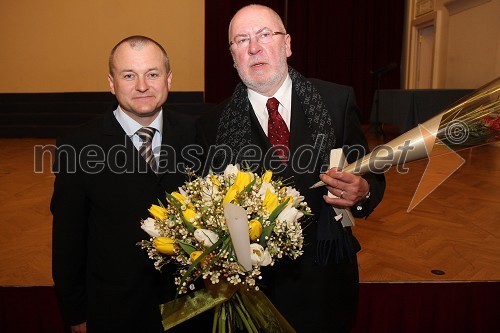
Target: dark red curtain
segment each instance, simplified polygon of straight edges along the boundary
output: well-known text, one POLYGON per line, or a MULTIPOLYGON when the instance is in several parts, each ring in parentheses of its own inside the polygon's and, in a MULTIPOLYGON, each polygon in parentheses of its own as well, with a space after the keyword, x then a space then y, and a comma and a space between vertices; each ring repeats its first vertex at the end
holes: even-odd
POLYGON ((228 37, 228 29, 229 23, 232 17, 239 9, 248 4, 257 3, 265 5, 272 8, 283 18, 286 0, 262 1, 234 0, 213 0, 211 1, 205 1, 205 102, 212 103, 218 103, 231 96, 236 85, 240 81, 236 71, 233 66, 233 61, 229 50, 228 37))
MULTIPOLYGON (((423 332, 428 333, 481 333, 500 332, 500 318, 497 313, 500 306, 500 282, 449 282, 439 281, 422 283, 361 283, 357 318, 352 333, 419 333, 423 332)), ((29 332, 34 333, 69 333, 69 329, 63 325, 53 286, 39 286, 37 287, 0 287, 0 332, 5 333, 29 332)), ((208 331, 200 328, 200 332, 208 331)))
POLYGON ((314 0, 310 1, 292 0, 265 1, 220 0, 205 2, 205 40, 206 44, 205 59, 205 102, 219 103, 231 95, 236 84, 239 80, 228 49, 227 35, 228 25, 233 14, 242 6, 252 3, 264 4, 276 10, 284 20, 292 39, 292 55, 289 59, 289 64, 305 75, 352 86, 356 92, 358 103, 363 113, 364 122, 368 121, 377 79, 373 72, 393 64, 398 65, 380 76, 380 88, 387 89, 391 88, 396 89, 400 88, 400 73, 399 69, 401 61, 404 20, 404 1, 396 0, 314 0))
POLYGON ((0 286, 0 332, 5 333, 20 333, 24 332, 37 333, 71 333, 69 328, 64 325, 62 319, 54 288, 50 286, 14 287, 6 287, 0 286))
POLYGON ((500 317, 498 313, 500 306, 500 283, 496 282, 461 281, 451 282, 440 281, 432 282, 385 283, 361 283, 357 318, 352 333, 424 333, 483 333, 500 332, 500 317))

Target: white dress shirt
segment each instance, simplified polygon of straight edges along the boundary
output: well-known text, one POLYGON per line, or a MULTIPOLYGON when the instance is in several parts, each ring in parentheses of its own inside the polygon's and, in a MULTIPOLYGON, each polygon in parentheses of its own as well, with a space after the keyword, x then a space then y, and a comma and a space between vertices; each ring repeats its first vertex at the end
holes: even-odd
MULTIPOLYGON (((279 102, 278 111, 290 131, 291 113, 292 82, 288 74, 287 77, 278 91, 271 97, 275 97, 279 102)), ((262 95, 250 89, 247 89, 249 99, 259 123, 267 136, 268 134, 268 124, 269 116, 266 105, 267 101, 270 97, 262 95)))
MULTIPOLYGON (((141 147, 142 141, 136 131, 145 126, 140 124, 128 115, 119 107, 113 112, 116 118, 125 132, 131 139, 133 143, 137 150, 141 147)), ((162 139, 163 117, 162 110, 160 110, 159 114, 152 123, 148 126, 156 129, 155 133, 153 138, 152 145, 153 152, 157 161, 158 161, 162 139)))

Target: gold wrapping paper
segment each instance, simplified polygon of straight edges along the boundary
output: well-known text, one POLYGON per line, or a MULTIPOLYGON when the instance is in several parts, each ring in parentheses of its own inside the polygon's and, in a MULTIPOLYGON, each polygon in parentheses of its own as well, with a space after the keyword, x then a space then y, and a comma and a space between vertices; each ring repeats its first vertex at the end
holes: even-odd
POLYGON ((219 313, 214 324, 214 332, 229 332, 229 322, 228 312, 233 311, 243 318, 244 326, 248 332, 291 333, 295 333, 295 331, 269 300, 262 291, 248 290, 242 286, 236 286, 225 283, 220 283, 213 285, 207 282, 207 288, 192 293, 176 299, 164 304, 160 305, 163 326, 165 330, 169 329, 206 311, 213 308, 219 313), (222 311, 223 315, 219 315, 222 311))

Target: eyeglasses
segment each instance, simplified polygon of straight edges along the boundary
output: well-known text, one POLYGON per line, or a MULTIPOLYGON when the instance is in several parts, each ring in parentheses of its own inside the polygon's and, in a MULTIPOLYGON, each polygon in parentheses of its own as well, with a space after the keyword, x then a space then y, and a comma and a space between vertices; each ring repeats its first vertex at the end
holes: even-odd
POLYGON ((270 43, 275 35, 286 35, 286 33, 284 32, 273 32, 269 29, 266 28, 259 32, 255 35, 251 36, 247 34, 242 35, 238 35, 235 37, 233 39, 229 44, 230 47, 234 44, 239 48, 243 48, 248 46, 251 38, 256 38, 256 39, 259 44, 263 44, 270 43))

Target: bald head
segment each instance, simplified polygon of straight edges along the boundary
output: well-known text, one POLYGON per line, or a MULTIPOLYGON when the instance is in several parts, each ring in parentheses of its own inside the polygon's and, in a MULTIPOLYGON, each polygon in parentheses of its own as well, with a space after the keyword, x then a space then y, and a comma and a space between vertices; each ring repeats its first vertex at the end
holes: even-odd
POLYGON ((252 4, 242 8, 236 12, 230 22, 228 31, 229 43, 236 32, 234 30, 238 25, 242 21, 249 22, 247 21, 251 20, 255 21, 256 26, 264 19, 272 23, 274 27, 268 27, 278 29, 274 31, 280 31, 284 32, 286 31, 282 20, 280 16, 272 9, 266 6, 256 4, 252 4))

